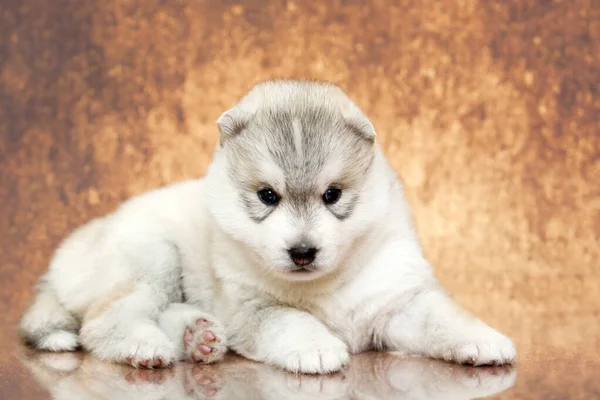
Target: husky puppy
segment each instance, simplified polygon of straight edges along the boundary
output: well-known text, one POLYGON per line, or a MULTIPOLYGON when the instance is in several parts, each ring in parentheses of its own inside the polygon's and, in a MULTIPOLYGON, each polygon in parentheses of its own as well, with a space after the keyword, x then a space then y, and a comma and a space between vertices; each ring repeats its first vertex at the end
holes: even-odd
POLYGON ((132 198, 110 214, 94 220, 72 233, 56 251, 47 273, 40 281, 36 300, 21 321, 21 335, 36 348, 52 351, 72 351, 80 345, 101 359, 146 367, 167 366, 180 359, 208 363, 220 360, 228 348, 248 358, 299 373, 327 373, 339 370, 349 361, 349 355, 373 349, 403 352, 474 365, 511 364, 516 356, 512 341, 458 306, 440 286, 421 249, 402 186, 377 143, 372 123, 338 86, 327 83, 296 81, 268 81, 259 84, 216 121, 221 137, 206 177, 157 189, 132 198))

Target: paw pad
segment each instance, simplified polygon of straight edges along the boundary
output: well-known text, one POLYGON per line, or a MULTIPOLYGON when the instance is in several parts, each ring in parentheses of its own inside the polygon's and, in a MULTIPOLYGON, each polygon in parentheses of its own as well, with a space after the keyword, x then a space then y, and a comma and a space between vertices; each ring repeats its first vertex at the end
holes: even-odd
POLYGON ((216 324, 204 318, 200 318, 195 321, 194 325, 186 327, 183 339, 186 354, 189 359, 197 363, 204 363, 206 364, 215 362, 221 359, 224 355, 226 351, 226 347, 223 342, 222 328, 216 324))
POLYGON ((128 356, 125 360, 129 364, 137 368, 159 368, 170 367, 173 361, 174 360, 165 361, 162 356, 155 357, 151 359, 136 359, 132 356, 128 356))

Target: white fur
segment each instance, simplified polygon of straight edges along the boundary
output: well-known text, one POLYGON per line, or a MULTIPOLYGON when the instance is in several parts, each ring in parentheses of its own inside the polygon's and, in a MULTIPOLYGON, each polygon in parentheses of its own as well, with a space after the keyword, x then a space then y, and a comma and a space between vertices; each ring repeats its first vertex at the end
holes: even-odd
MULTIPOLYGON (((219 147, 206 177, 156 189, 129 200, 111 214, 95 220, 73 233, 59 248, 40 287, 38 298, 20 326, 25 337, 42 349, 72 350, 75 330, 68 322, 82 321, 79 338, 84 347, 103 359, 137 364, 144 360, 183 360, 191 357, 182 344, 184 332, 200 318, 208 319, 219 339, 209 363, 221 358, 226 343, 237 352, 253 360, 265 362, 293 372, 324 373, 340 370, 349 360, 349 354, 374 348, 403 351, 457 362, 506 364, 515 361, 513 342, 456 305, 440 287, 427 260, 423 257, 402 186, 376 144, 374 163, 363 185, 357 189, 360 197, 351 217, 340 222, 323 207, 311 227, 285 211, 276 211, 260 224, 248 218, 240 201, 238 190, 225 173, 228 161, 219 147), (319 270, 307 274, 290 274, 284 267, 289 263, 285 251, 302 233, 319 245, 319 270), (189 305, 172 305, 181 301, 181 281, 189 305)), ((238 117, 249 118, 264 104, 281 104, 299 88, 308 92, 305 101, 335 106, 370 138, 375 134, 370 122, 344 94, 333 85, 268 83, 258 87, 218 121, 222 134, 236 134, 229 122, 238 117)), ((285 184, 283 174, 266 161, 264 174, 273 186, 285 184)), ((320 176, 323 192, 339 167, 333 159, 320 176)), ((301 122, 294 122, 296 136, 301 135, 301 122)))
POLYGON ((302 155, 304 151, 303 147, 302 138, 302 125, 301 121, 297 118, 295 118, 292 123, 293 127, 294 139, 294 145, 296 152, 302 155))
POLYGON ((51 333, 42 340, 38 345, 40 349, 57 352, 62 351, 71 351, 75 349, 78 345, 78 338, 76 334, 72 332, 58 330, 51 333))

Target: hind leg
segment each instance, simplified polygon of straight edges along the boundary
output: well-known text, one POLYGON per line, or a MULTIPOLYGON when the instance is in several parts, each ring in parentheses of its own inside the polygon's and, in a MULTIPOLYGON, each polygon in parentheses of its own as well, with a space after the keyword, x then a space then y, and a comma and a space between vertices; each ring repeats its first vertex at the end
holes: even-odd
POLYGON ((167 305, 168 297, 149 285, 139 283, 131 286, 126 285, 117 288, 99 303, 90 308, 86 314, 80 333, 81 341, 84 347, 97 357, 104 360, 131 364, 136 367, 145 367, 149 368, 170 366, 175 360, 175 345, 160 328, 156 322, 161 311, 167 305))
POLYGON ((79 326, 77 321, 64 307, 59 301, 53 290, 48 286, 46 282, 42 282, 39 286, 37 296, 31 306, 21 320, 19 330, 20 334, 27 343, 38 349, 42 350, 59 352, 64 351, 75 351, 79 345, 77 333, 79 326))
POLYGON ((207 364, 219 361, 223 358, 227 350, 226 338, 224 328, 220 322, 213 316, 192 305, 179 303, 173 303, 162 313, 159 319, 159 323, 161 327, 167 334, 175 345, 176 349, 177 359, 190 361, 207 364))
POLYGON ((470 313, 453 300, 442 290, 436 287, 426 287, 412 298, 410 302, 397 306, 401 311, 392 315, 384 331, 384 338, 388 347, 393 350, 406 351, 448 361, 478 366, 483 365, 507 365, 515 363, 516 353, 512 340, 486 324, 470 313))
POLYGON ((175 345, 160 328, 157 321, 160 314, 170 303, 181 299, 179 258, 177 247, 155 235, 144 233, 124 235, 105 249, 111 255, 103 261, 114 275, 128 276, 100 296, 85 312, 80 335, 82 345, 100 359, 131 364, 137 367, 161 367, 171 365, 175 360, 175 345))

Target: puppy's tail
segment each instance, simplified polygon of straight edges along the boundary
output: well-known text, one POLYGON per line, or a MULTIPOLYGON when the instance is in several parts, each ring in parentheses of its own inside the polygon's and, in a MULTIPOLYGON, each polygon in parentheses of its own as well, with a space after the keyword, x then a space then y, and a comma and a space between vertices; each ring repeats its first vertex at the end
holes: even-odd
POLYGON ((19 333, 26 343, 40 350, 55 351, 75 351, 79 346, 79 341, 77 333, 79 328, 79 324, 74 316, 65 309, 58 299, 53 289, 43 279, 38 286, 38 292, 34 302, 26 312, 20 322, 19 333))

